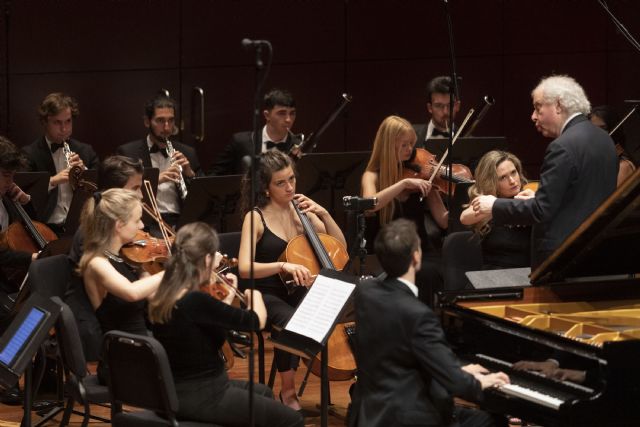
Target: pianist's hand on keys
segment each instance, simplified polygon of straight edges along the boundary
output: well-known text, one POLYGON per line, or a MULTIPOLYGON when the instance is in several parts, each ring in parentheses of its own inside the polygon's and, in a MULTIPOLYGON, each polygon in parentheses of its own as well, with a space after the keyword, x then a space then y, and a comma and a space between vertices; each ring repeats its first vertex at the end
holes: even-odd
POLYGON ((510 382, 508 375, 502 372, 491 373, 485 368, 481 365, 477 364, 469 364, 462 367, 463 370, 473 375, 481 384, 483 390, 490 387, 497 387, 505 384, 509 384, 510 382))

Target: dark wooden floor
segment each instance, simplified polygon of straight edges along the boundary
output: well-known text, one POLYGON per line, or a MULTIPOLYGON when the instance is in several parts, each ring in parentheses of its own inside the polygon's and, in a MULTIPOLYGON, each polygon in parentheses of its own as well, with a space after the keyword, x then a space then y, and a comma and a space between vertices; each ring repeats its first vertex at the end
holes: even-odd
MULTIPOLYGON (((319 411, 316 407, 320 401, 320 383, 317 377, 310 375, 307 387, 300 399, 303 408, 313 415, 306 418, 307 426, 321 426, 319 411)), ((338 412, 345 412, 349 401, 348 389, 352 381, 331 382, 331 400, 338 412)), ((11 406, 0 404, 0 427, 19 425, 23 415, 22 406, 11 406)), ((235 364, 229 373, 230 377, 238 379, 248 379, 248 361, 243 359, 235 358, 235 364)), ((273 355, 273 347, 265 339, 266 349, 265 355, 266 361, 266 372, 267 378, 273 355)), ((344 421, 341 417, 330 415, 327 424, 332 427, 344 426, 344 421)), ((109 418, 109 410, 95 405, 92 409, 92 413, 109 418)), ((297 374, 297 384, 299 385, 305 375, 306 367, 302 365, 297 374)), ((80 426, 82 418, 74 415, 71 420, 70 426, 80 426)), ((61 413, 53 420, 45 425, 49 426, 59 425, 61 418, 61 413)), ((278 396, 279 388, 279 381, 277 377, 274 387, 274 395, 278 396)), ((41 418, 34 412, 32 416, 32 424, 36 424, 41 418)), ((108 424, 92 420, 91 425, 96 427, 108 424)), ((256 379, 257 377, 257 351, 256 353, 256 379)))

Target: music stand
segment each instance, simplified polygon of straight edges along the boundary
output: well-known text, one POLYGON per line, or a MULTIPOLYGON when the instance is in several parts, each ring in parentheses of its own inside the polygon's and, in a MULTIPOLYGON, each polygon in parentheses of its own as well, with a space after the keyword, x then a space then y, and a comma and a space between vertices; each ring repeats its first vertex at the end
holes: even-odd
POLYGON ((42 343, 48 336, 62 308, 59 304, 38 294, 33 294, 28 299, 9 326, 0 338, 0 388, 7 390, 15 385, 23 373, 25 374, 24 395, 24 412, 22 425, 29 427, 31 423, 32 392, 33 384, 32 360, 42 343))
POLYGON ((357 277, 335 270, 321 269, 313 285, 285 326, 274 338, 273 334, 271 339, 275 347, 306 358, 314 359, 318 353, 321 353, 321 426, 326 427, 328 422, 329 389, 328 368, 328 352, 327 347, 328 341, 335 327, 344 316, 356 285, 357 277))
POLYGON ((241 192, 241 175, 230 175, 228 176, 214 176, 193 178, 188 188, 188 194, 183 205, 177 228, 195 221, 202 221, 207 223, 219 232, 225 232, 240 231, 243 219, 240 212, 241 192))
MULTIPOLYGON (((480 158, 486 153, 492 150, 506 150, 508 145, 505 137, 459 137, 456 141, 454 147, 451 162, 467 165, 473 172, 480 158)), ((430 138, 425 143, 425 148, 439 159, 444 153, 448 147, 448 139, 440 138, 430 138)))
POLYGON ((45 212, 47 203, 49 182, 50 176, 48 172, 44 171, 38 172, 17 172, 14 177, 14 181, 23 191, 31 196, 31 203, 35 211, 37 219, 43 219, 45 212))
POLYGON ((341 228, 345 229, 345 210, 342 202, 343 196, 360 194, 361 177, 364 172, 370 155, 368 151, 358 152, 330 153, 314 153, 305 155, 297 162, 296 167, 298 178, 296 191, 306 195, 325 208, 332 216, 341 228))
MULTIPOLYGON (((75 233, 79 226, 80 219, 85 202, 92 195, 86 191, 74 191, 65 222, 63 237, 72 237, 75 233)), ((94 169, 87 169, 82 174, 82 180, 94 183, 97 183, 98 171, 94 169)))

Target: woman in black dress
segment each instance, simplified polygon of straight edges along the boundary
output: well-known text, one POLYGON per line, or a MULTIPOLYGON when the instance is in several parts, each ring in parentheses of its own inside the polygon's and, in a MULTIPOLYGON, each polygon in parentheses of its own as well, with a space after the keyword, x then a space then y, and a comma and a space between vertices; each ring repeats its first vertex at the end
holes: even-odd
MULTIPOLYGON (((481 240, 484 269, 494 269, 524 267, 530 266, 530 248, 531 226, 494 225, 489 218, 491 216, 477 213, 469 206, 461 214, 461 223, 470 226, 481 240)), ((476 183, 469 188, 469 196, 471 200, 480 195, 491 195, 502 198, 517 198, 524 199, 534 197, 534 190, 524 188, 527 182, 522 170, 521 162, 517 157, 509 152, 495 150, 486 153, 480 160, 475 172, 476 183)))
MULTIPOLYGON (((248 278, 252 262, 257 287, 263 293, 269 322, 278 326, 284 326, 305 294, 306 288, 313 280, 307 267, 299 264, 277 261, 290 240, 303 232, 302 225, 292 205, 292 200, 296 200, 301 211, 307 214, 317 232, 329 234, 346 245, 343 233, 327 210, 302 194, 296 194, 296 176, 291 159, 285 154, 277 150, 269 150, 261 155, 258 167, 257 180, 256 207, 251 210, 248 200, 250 193, 248 176, 244 181, 245 211, 247 211, 243 224, 239 254, 239 273, 242 278, 248 278), (290 273, 297 288, 290 294, 279 277, 280 272, 290 273), (253 220, 253 236, 250 234, 253 220), (250 257, 253 250, 256 258, 250 257)), ((281 382, 280 398, 285 405, 297 410, 301 409, 296 393, 294 379, 299 358, 276 348, 274 355, 281 382)))
MULTIPOLYGON (((245 290, 244 295, 249 307, 253 299, 253 311, 230 306, 235 293, 231 292, 221 301, 199 290, 201 285, 210 283, 221 258, 218 250, 218 236, 207 224, 196 222, 183 227, 178 231, 162 282, 149 303, 149 318, 154 336, 163 344, 169 359, 179 402, 178 418, 232 426, 247 426, 249 421, 248 401, 249 397, 247 381, 229 380, 220 353, 228 329, 257 332, 265 325, 266 312, 260 291, 245 290)), ((254 384, 254 402, 255 426, 302 427, 303 419, 299 413, 276 402, 270 389, 262 384, 254 384)), ((237 287, 237 278, 229 273, 225 278, 232 286, 237 287)))

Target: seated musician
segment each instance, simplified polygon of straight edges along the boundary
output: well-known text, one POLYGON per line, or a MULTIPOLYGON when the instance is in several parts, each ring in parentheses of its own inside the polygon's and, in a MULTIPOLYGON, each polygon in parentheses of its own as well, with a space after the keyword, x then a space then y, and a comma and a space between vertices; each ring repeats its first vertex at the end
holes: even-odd
POLYGON ((50 173, 49 190, 46 209, 43 220, 60 236, 65 230, 64 225, 73 195, 73 191, 69 183, 69 171, 71 167, 76 166, 94 169, 98 167, 99 161, 98 157, 91 145, 83 143, 71 138, 73 127, 73 119, 79 115, 78 103, 68 95, 61 93, 51 93, 45 97, 38 109, 39 118, 44 130, 44 136, 23 148, 29 163, 29 169, 33 171, 46 171, 50 173), (71 151, 68 155, 64 153, 63 145, 65 141, 68 145, 71 151))
MULTIPOLYGON (((289 156, 277 150, 269 150, 260 156, 257 170, 256 195, 256 205, 250 213, 250 183, 248 175, 243 181, 245 202, 243 211, 247 212, 243 222, 239 255, 239 273, 242 278, 248 278, 252 262, 256 281, 256 288, 262 292, 268 312, 268 320, 272 325, 284 326, 306 293, 306 287, 313 281, 309 270, 306 266, 277 260, 284 251, 290 240, 303 232, 302 225, 292 205, 293 199, 297 202, 301 211, 307 214, 317 232, 329 234, 346 245, 342 232, 327 210, 302 194, 296 194, 296 177, 293 163, 289 156), (282 272, 290 274, 296 287, 290 294, 278 275, 282 272), (252 250, 255 254, 255 259, 251 258, 252 250), (250 233, 253 222, 253 235, 250 233)), ((274 357, 281 381, 281 393, 280 398, 284 404, 297 410, 301 410, 295 388, 295 371, 298 365, 298 357, 278 349, 274 349, 274 357)))
MULTIPOLYGON (((422 258, 420 240, 414 223, 405 219, 399 219, 385 225, 378 234, 374 244, 377 258, 387 274, 385 279, 371 279, 363 282, 356 288, 355 301, 357 332, 355 339, 355 351, 358 368, 358 376, 352 406, 350 426, 383 427, 396 425, 479 426, 495 425, 490 415, 482 411, 453 406, 453 395, 472 401, 481 401, 483 389, 508 383, 509 377, 502 372, 490 373, 480 365, 467 365, 462 367, 447 343, 442 329, 434 312, 417 299, 418 290, 415 284, 416 274, 420 269, 422 258)), ((504 417, 496 417, 496 421, 506 425, 504 417)))
MULTIPOLYGON (((260 292, 244 291, 248 307, 253 302, 253 311, 231 307, 234 291, 221 301, 199 290, 202 285, 212 281, 212 270, 218 267, 221 256, 218 252, 218 237, 214 230, 204 223, 196 222, 184 226, 178 231, 172 250, 173 255, 166 265, 166 272, 155 295, 149 301, 149 317, 154 335, 163 345, 167 353, 175 382, 179 406, 177 418, 226 425, 248 425, 249 420, 248 403, 248 381, 230 380, 227 375, 224 362, 219 354, 228 328, 258 332, 266 323, 266 309, 260 292)), ((303 419, 301 414, 273 400, 272 390, 262 384, 254 384, 254 405, 256 426, 303 426, 303 419)), ((235 287, 237 283, 235 276, 229 274, 225 277, 235 287)))
MULTIPOLYGON (((619 167, 617 181, 617 186, 619 186, 636 170, 636 166, 632 161, 623 146, 625 141, 625 136, 622 128, 618 128, 611 136, 614 141, 619 161, 619 167)), ((619 123, 619 119, 613 108, 607 105, 602 105, 593 108, 589 116, 592 123, 610 133, 619 123)))
POLYGON ((416 135, 410 123, 399 116, 390 116, 384 119, 377 132, 371 156, 361 180, 362 196, 367 197, 376 197, 379 203, 371 210, 378 212, 379 225, 385 225, 395 218, 401 217, 410 219, 415 222, 422 244, 422 254, 423 258, 416 282, 420 290, 419 299, 430 305, 433 291, 442 290, 441 253, 442 231, 448 227, 448 212, 439 193, 433 190, 428 181, 420 178, 403 178, 403 162, 410 158, 416 142, 416 135))
MULTIPOLYGON (((272 148, 276 148, 284 152, 289 152, 293 145, 300 143, 299 139, 290 131, 296 121, 296 105, 292 94, 285 90, 273 89, 263 96, 263 113, 265 124, 261 131, 260 137, 262 153, 272 148)), ((210 174, 218 176, 240 174, 244 174, 250 166, 251 157, 255 151, 255 144, 252 131, 235 132, 232 140, 219 155, 212 167, 210 174)))
MULTIPOLYGON (((84 237, 84 250, 78 266, 78 271, 83 278, 86 293, 99 321, 102 331, 119 330, 143 335, 148 334, 144 313, 146 305, 146 299, 156 291, 162 277, 163 272, 139 279, 138 273, 123 260, 119 254, 123 245, 133 240, 138 230, 142 228, 142 209, 139 195, 130 190, 118 189, 110 189, 102 193, 98 192, 84 204, 81 226, 84 237)), ((102 382, 107 379, 104 366, 99 365, 98 373, 102 382)))
MULTIPOLYGON (((481 241, 484 269, 493 269, 523 267, 530 267, 530 248, 531 226, 499 225, 493 224, 489 215, 477 215, 470 205, 462 213, 460 219, 461 223, 472 227, 476 235, 480 237, 481 241)), ((515 198, 524 199, 534 197, 535 193, 529 189, 523 189, 527 181, 523 174, 521 162, 515 155, 507 152, 494 150, 486 153, 480 160, 475 171, 475 182, 469 189, 469 199, 471 200, 480 195, 488 194, 501 198, 515 198)))
MULTIPOLYGON (((0 203, 0 228, 4 233, 6 239, 6 231, 9 225, 11 217, 11 206, 12 202, 22 205, 27 205, 30 201, 31 197, 25 193, 14 183, 14 176, 17 171, 26 167, 26 161, 24 157, 11 141, 0 135, 0 195, 2 198, 2 203, 0 203)), ((17 283, 12 283, 6 276, 1 267, 21 267, 28 268, 31 261, 36 259, 38 254, 11 249, 6 243, 0 246, 0 294, 3 299, 8 295, 18 291, 17 283)))

